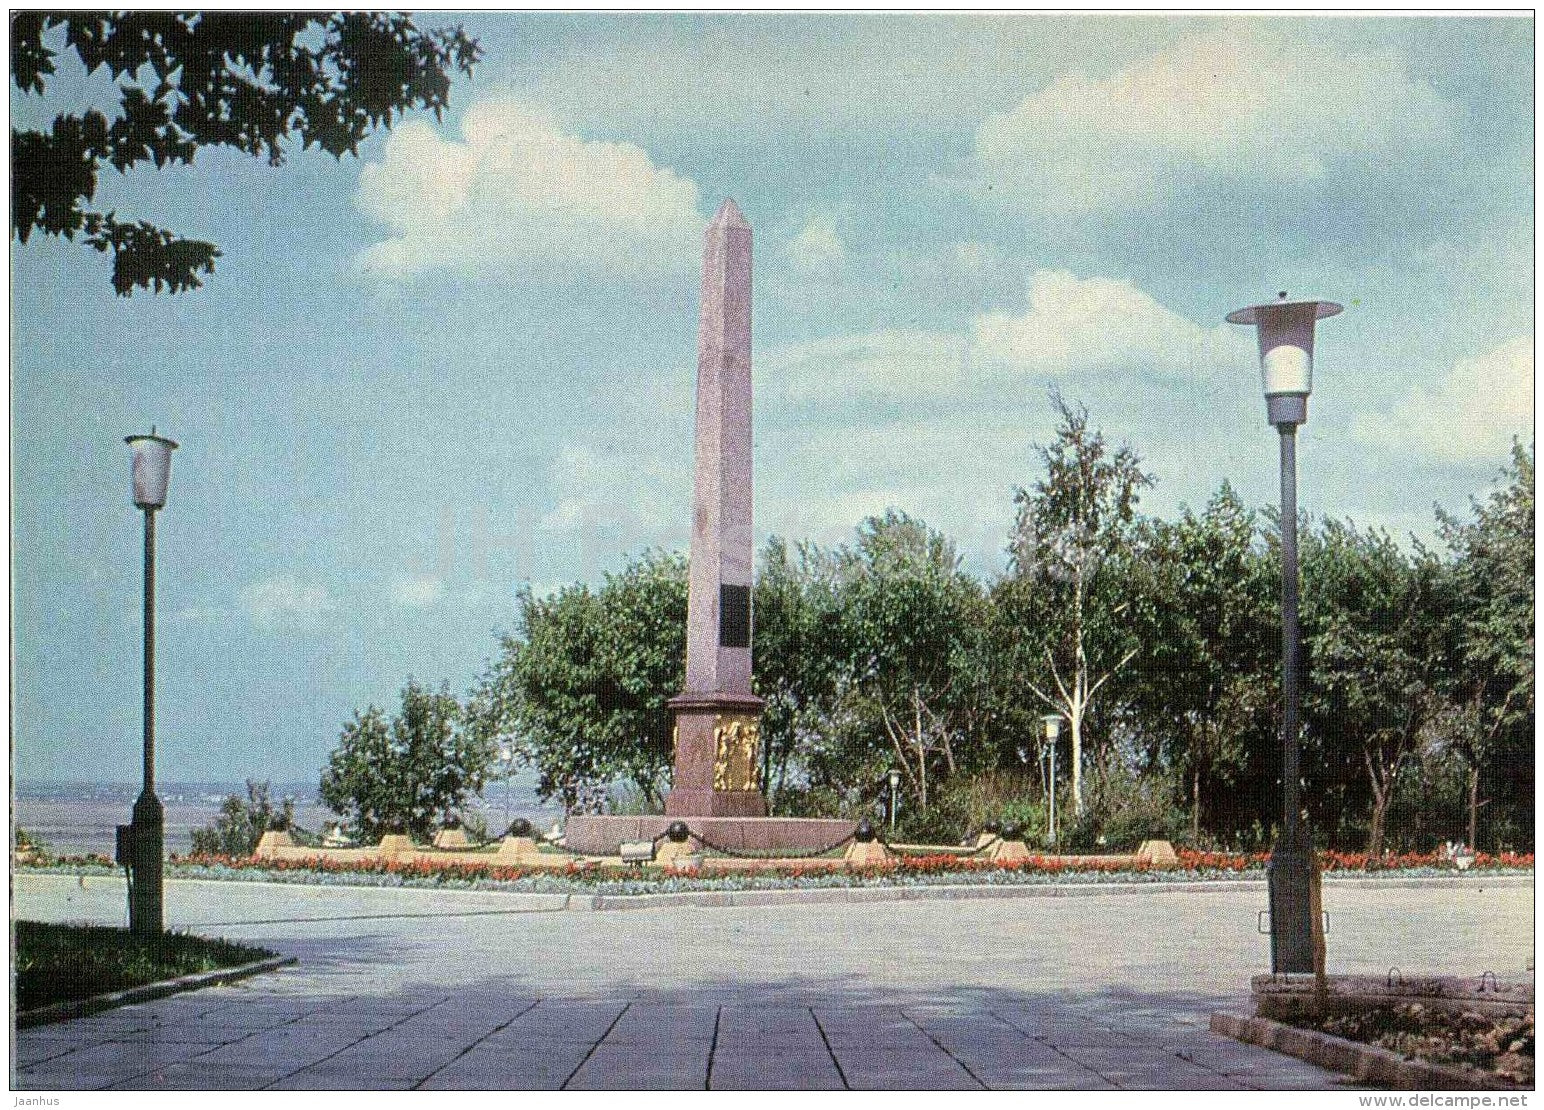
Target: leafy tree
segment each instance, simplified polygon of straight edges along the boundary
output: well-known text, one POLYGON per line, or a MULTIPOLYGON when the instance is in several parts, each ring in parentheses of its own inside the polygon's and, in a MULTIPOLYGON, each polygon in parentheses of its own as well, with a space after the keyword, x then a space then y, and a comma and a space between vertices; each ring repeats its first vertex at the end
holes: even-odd
POLYGON ((1130 598, 1117 567, 1120 557, 1130 550, 1140 492, 1152 485, 1152 478, 1141 469, 1139 456, 1129 447, 1109 448, 1102 433, 1090 426, 1087 408, 1069 405, 1053 390, 1051 402, 1060 419, 1054 442, 1037 450, 1046 471, 1031 490, 1015 489, 1016 517, 1010 545, 1009 581, 997 596, 1009 610, 1016 641, 1008 646, 1036 696, 1066 719, 1070 731, 1072 789, 1075 812, 1083 810, 1083 751, 1087 726, 1099 691, 1137 655, 1141 646, 1121 620, 1130 598))
POLYGON ((451 72, 469 73, 480 55, 479 45, 458 27, 423 31, 406 15, 371 12, 328 13, 236 12, 19 12, 11 15, 12 84, 24 94, 47 95, 60 53, 73 55, 88 75, 104 68, 116 84, 117 104, 59 113, 48 131, 12 129, 13 235, 25 244, 34 231, 82 242, 113 257, 112 286, 122 296, 140 288, 177 292, 199 287, 220 253, 214 244, 180 237, 172 231, 91 208, 104 163, 123 174, 140 165, 191 164, 200 148, 228 147, 278 166, 284 162, 289 142, 318 147, 337 158, 356 153, 361 140, 415 108, 431 108, 437 117, 448 103, 451 72))
POLYGON ((1467 769, 1467 843, 1477 848, 1482 775, 1491 774, 1502 787, 1523 781, 1520 810, 1531 810, 1534 700, 1534 449, 1514 443, 1509 467, 1503 471, 1504 484, 1483 502, 1473 501, 1473 521, 1462 522, 1438 510, 1440 530, 1454 557, 1454 586, 1459 595, 1457 618, 1461 625, 1455 661, 1455 695, 1464 712, 1454 731, 1455 748, 1467 769))
POLYGON ((401 692, 401 709, 388 723, 382 710, 371 705, 343 727, 339 742, 321 776, 319 794, 323 803, 350 823, 351 831, 361 839, 374 840, 387 833, 405 833, 424 841, 487 783, 497 751, 484 734, 462 726, 462 710, 446 684, 434 692, 410 679, 401 692))
POLYGON ((1202 832, 1202 785, 1236 782, 1250 747, 1270 738, 1279 686, 1275 679, 1274 648, 1279 629, 1274 610, 1269 566, 1256 545, 1255 519, 1226 481, 1199 516, 1184 507, 1178 522, 1150 521, 1141 548, 1141 581, 1150 586, 1141 608, 1147 615, 1143 654, 1136 661, 1134 707, 1145 731, 1165 746, 1169 764, 1188 779, 1193 840, 1202 832))
POLYGON ((191 830, 193 852, 241 857, 252 856, 263 833, 271 829, 290 829, 294 823, 294 801, 286 796, 277 808, 271 799, 269 782, 257 782, 249 778, 246 782, 246 798, 231 793, 223 801, 220 813, 215 822, 201 829, 191 830))
MULTIPOLYGON (((960 764, 959 741, 964 737, 976 701, 978 665, 984 650, 985 598, 979 583, 962 571, 953 542, 904 513, 889 509, 883 516, 870 517, 859 526, 856 544, 840 552, 840 602, 844 644, 850 653, 843 676, 849 707, 861 732, 888 746, 923 814, 928 810, 930 777, 956 773, 960 764)), ((871 745, 858 767, 878 778, 878 753, 871 745)))
POLYGON ((756 692, 767 701, 760 724, 764 763, 763 779, 770 812, 777 812, 793 777, 802 779, 811 753, 831 731, 832 716, 845 657, 839 595, 840 561, 814 544, 800 543, 792 551, 781 537, 771 537, 763 551, 756 580, 753 679, 756 692))
POLYGON ((604 807, 607 785, 621 778, 631 781, 652 808, 659 808, 672 758, 671 715, 667 703, 683 686, 687 595, 686 559, 652 551, 606 579, 599 590, 576 584, 544 599, 522 594, 517 631, 502 638, 500 656, 490 666, 472 697, 472 730, 481 737, 506 739, 522 763, 538 770, 538 793, 544 798, 559 797, 567 812, 592 812, 604 807))
POLYGON ((1443 709, 1442 676, 1446 636, 1451 635, 1451 600, 1444 592, 1445 577, 1438 559, 1422 549, 1407 557, 1386 534, 1376 529, 1360 530, 1348 522, 1326 520, 1320 529, 1305 536, 1302 564, 1304 636, 1307 660, 1306 717, 1327 768, 1344 772, 1346 759, 1362 765, 1371 801, 1366 846, 1375 857, 1383 850, 1387 814, 1406 762, 1416 755, 1423 732, 1443 709))

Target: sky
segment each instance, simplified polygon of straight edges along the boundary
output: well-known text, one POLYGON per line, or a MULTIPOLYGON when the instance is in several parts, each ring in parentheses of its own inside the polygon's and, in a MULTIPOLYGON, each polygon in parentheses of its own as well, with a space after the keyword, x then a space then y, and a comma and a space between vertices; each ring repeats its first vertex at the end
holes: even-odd
MULTIPOLYGON (((1499 474, 1514 434, 1532 442, 1532 21, 1527 18, 1185 18, 1086 16, 432 15, 422 25, 465 24, 486 52, 441 121, 420 112, 363 144, 358 160, 295 152, 281 169, 216 150, 189 167, 103 175, 99 204, 218 244, 224 255, 202 291, 114 298, 103 257, 65 241, 12 242, 12 522, 14 771, 20 780, 137 779, 139 753, 141 515, 131 506, 126 434, 157 428, 181 442, 159 527, 158 766, 163 781, 312 780, 356 707, 393 704, 407 676, 467 691, 514 623, 517 590, 597 580, 649 546, 685 550, 689 538, 698 269, 703 228, 724 197, 734 197, 754 228, 755 534, 840 543, 865 516, 899 507, 954 537, 974 573, 1001 573, 1015 489, 1037 479, 1035 448, 1054 435, 1051 388, 1086 407, 1108 438, 1134 446, 1158 481, 1142 508, 1162 515, 1202 505, 1225 479, 1256 507, 1277 499, 1277 448, 1264 414, 1253 335, 1222 316, 1282 291, 1343 302, 1345 314, 1320 324, 1309 422, 1300 433, 1300 506, 1430 541, 1436 504, 1461 513, 1499 474)), ((65 71, 45 101, 12 93, 13 126, 36 126, 109 90, 103 79, 65 71)))

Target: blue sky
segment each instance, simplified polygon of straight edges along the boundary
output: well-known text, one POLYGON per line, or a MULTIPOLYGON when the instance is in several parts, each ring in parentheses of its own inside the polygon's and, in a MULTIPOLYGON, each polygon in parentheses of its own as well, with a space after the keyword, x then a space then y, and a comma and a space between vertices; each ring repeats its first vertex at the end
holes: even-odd
MULTIPOLYGON (((297 153, 283 169, 208 152, 191 169, 104 176, 100 203, 218 243, 225 254, 204 290, 176 297, 112 297, 104 259, 66 242, 12 243, 15 770, 21 779, 137 776, 139 515, 131 506, 125 435, 154 424, 181 441, 160 533, 160 774, 165 779, 312 778, 354 706, 391 702, 406 675, 467 688, 512 620, 515 590, 595 579, 644 547, 687 544, 699 235, 721 198, 733 195, 755 228, 756 533, 840 541, 864 515, 899 506, 955 536, 978 573, 1000 571, 1014 486, 1035 480, 1032 445, 1051 436, 1050 386, 1089 406, 1097 425, 1141 451, 1159 482, 1144 504, 1158 513, 1201 502, 1226 478, 1257 506, 1275 500, 1276 459, 1248 331, 1221 324, 1225 312, 1283 290, 1343 301, 1347 313, 1321 326, 1310 422, 1302 434, 1302 506, 1429 538, 1434 502, 1460 511, 1504 463, 1511 435, 1532 436, 1532 22, 1526 19, 1197 19, 1102 17, 425 15, 423 24, 463 21, 487 52, 441 122, 418 116, 366 144, 358 161, 297 153)), ((49 111, 103 86, 67 73, 49 111)), ((37 101, 12 95, 18 124, 48 118, 37 101)))

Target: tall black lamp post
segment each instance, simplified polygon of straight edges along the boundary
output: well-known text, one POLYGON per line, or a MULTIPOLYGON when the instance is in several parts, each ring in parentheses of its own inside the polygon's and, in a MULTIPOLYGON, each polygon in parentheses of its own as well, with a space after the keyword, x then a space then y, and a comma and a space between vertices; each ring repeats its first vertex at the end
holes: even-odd
POLYGON ((163 928, 164 809, 155 792, 154 719, 155 658, 155 514, 165 503, 171 464, 171 452, 179 445, 156 433, 153 426, 150 434, 126 437, 132 453, 133 503, 144 512, 143 644, 144 654, 143 693, 143 787, 134 807, 130 835, 130 930, 145 937, 161 934, 163 928))
POLYGON ((1342 312, 1340 304, 1316 300, 1289 301, 1283 291, 1276 302, 1246 307, 1227 315, 1227 322, 1256 326, 1268 420, 1279 431, 1280 463, 1282 562, 1282 676, 1283 824, 1268 865, 1268 891, 1273 973, 1308 973, 1314 970, 1311 837, 1303 820, 1300 792, 1300 723, 1297 518, 1296 493, 1296 429, 1307 419, 1307 403, 1311 388, 1313 344, 1316 321, 1342 312))

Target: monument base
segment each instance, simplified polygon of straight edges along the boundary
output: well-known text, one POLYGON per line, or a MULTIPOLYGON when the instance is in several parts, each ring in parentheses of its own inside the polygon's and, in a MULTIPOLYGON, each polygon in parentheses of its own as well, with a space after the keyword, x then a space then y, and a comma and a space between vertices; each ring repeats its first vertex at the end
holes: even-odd
POLYGON ((692 692, 679 695, 668 702, 674 716, 674 787, 666 797, 665 811, 668 817, 765 817, 767 807, 759 789, 760 751, 759 718, 765 702, 755 695, 718 692, 704 694, 692 692))
POLYGON ((729 791, 676 788, 668 793, 665 803, 666 815, 672 817, 747 817, 764 818, 766 814, 766 802, 758 791, 729 791))
POLYGON ((661 836, 673 820, 684 820, 694 835, 693 844, 709 842, 714 846, 731 850, 767 854, 782 850, 805 853, 828 847, 851 835, 856 826, 855 822, 846 820, 782 817, 674 817, 667 815, 626 816, 604 815, 573 815, 565 823, 567 849, 591 855, 617 855, 623 842, 654 839, 661 836))

